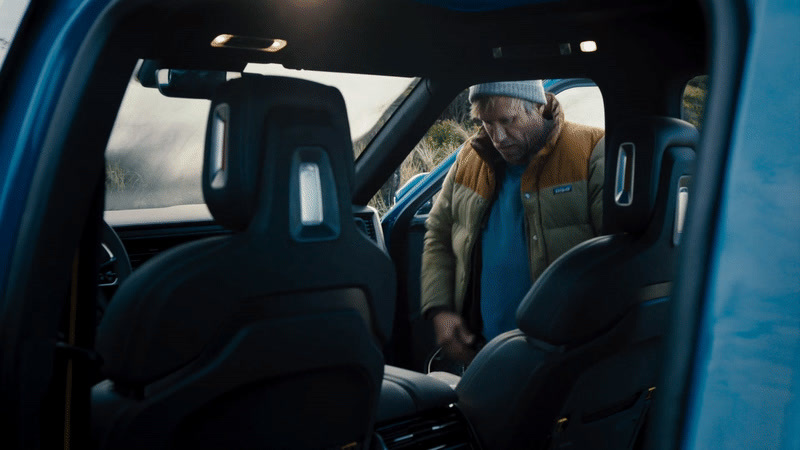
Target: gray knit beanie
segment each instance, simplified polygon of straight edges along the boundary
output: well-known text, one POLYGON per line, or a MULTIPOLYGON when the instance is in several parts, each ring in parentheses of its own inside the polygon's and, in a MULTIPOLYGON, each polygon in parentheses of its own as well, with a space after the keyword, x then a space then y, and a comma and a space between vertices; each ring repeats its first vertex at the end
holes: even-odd
POLYGON ((477 98, 489 96, 502 96, 518 98, 540 104, 546 104, 547 102, 543 85, 541 80, 529 80, 525 81, 492 82, 475 85, 469 88, 469 99, 470 103, 474 102, 477 98))

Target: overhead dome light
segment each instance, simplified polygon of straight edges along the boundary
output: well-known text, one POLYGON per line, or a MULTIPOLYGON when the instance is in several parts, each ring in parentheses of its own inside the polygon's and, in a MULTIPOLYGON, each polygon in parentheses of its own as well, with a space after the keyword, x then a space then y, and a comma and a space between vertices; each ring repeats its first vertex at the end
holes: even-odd
POLYGON ((211 47, 222 48, 234 48, 261 51, 274 53, 286 47, 287 41, 280 39, 271 39, 255 37, 238 36, 229 34, 220 34, 211 41, 211 47))
POLYGON ((212 40, 211 45, 213 47, 222 47, 226 45, 234 36, 229 34, 221 34, 212 40))
POLYGON ((593 52, 597 51, 597 45, 595 41, 584 41, 580 43, 580 50, 585 53, 593 52))

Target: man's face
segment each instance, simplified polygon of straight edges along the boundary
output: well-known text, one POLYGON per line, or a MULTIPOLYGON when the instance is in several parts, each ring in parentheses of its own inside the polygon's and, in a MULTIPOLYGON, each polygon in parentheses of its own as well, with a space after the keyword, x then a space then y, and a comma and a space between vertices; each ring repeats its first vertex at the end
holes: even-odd
POLYGON ((507 163, 515 165, 524 165, 529 162, 535 151, 533 147, 539 140, 544 130, 544 120, 541 114, 539 104, 530 114, 523 108, 512 107, 512 100, 508 97, 497 97, 495 101, 477 115, 495 147, 507 163))

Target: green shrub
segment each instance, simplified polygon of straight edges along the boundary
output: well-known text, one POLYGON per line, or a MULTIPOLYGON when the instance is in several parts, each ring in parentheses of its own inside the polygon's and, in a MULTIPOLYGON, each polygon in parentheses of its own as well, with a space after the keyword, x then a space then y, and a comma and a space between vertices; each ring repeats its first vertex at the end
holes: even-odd
POLYGON ((691 123, 699 129, 702 129, 704 111, 707 98, 708 88, 708 76, 698 76, 689 81, 684 91, 682 107, 684 119, 691 123))
POLYGON ((106 165, 106 190, 109 192, 115 192, 130 191, 138 188, 144 185, 143 178, 138 172, 127 169, 118 162, 108 162, 106 165))
POLYGON ((376 195, 369 204, 377 209, 382 216, 391 206, 391 198, 395 192, 416 174, 430 171, 438 165, 448 156, 458 149, 469 137, 477 131, 477 127, 470 123, 466 125, 449 119, 437 121, 428 131, 403 162, 398 170, 400 176, 393 176, 376 195))

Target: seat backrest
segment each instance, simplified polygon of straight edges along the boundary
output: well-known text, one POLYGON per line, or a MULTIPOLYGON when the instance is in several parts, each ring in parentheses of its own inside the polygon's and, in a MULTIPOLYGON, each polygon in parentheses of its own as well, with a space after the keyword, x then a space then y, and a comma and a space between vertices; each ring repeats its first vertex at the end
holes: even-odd
POLYGON ((520 304, 517 314, 518 329, 496 337, 477 355, 457 386, 460 407, 472 422, 485 448, 610 448, 627 448, 633 445, 653 394, 660 361, 660 340, 664 330, 671 284, 675 274, 678 249, 698 134, 692 125, 676 119, 653 117, 625 121, 607 136, 606 180, 604 194, 605 228, 616 232, 584 242, 561 256, 543 273, 520 304))
POLYGON ((248 76, 222 84, 212 101, 207 133, 203 177, 204 197, 216 221, 234 231, 231 235, 200 240, 166 251, 144 264, 120 288, 108 308, 98 330, 97 348, 105 361, 102 372, 109 378, 93 389, 94 436, 102 448, 322 448, 365 445, 371 434, 383 372, 382 344, 388 339, 393 319, 395 287, 394 269, 388 255, 355 226, 352 209, 353 155, 345 106, 339 90, 308 81, 275 77, 248 76))

